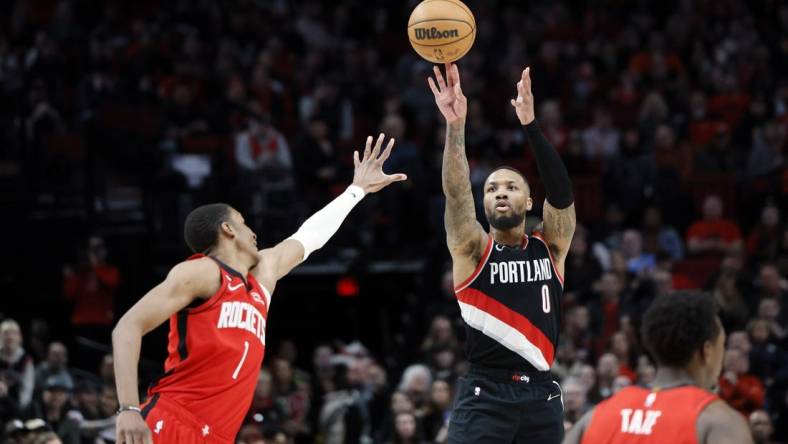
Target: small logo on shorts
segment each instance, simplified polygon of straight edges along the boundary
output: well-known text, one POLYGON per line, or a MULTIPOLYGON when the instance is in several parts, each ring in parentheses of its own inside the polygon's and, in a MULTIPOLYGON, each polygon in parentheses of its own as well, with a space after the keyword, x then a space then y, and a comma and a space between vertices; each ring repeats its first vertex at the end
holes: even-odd
POLYGON ((162 420, 160 420, 156 422, 154 432, 155 434, 159 434, 163 428, 164 421, 162 420))
POLYGON ((530 377, 526 375, 514 374, 512 376, 512 380, 515 382, 523 382, 527 383, 530 382, 530 377))
POLYGON ((480 395, 480 391, 481 391, 480 387, 476 386, 478 387, 475 387, 474 392, 475 396, 479 396, 480 395))
POLYGON ((210 430, 209 426, 207 424, 202 428, 202 432, 203 436, 207 436, 209 434, 210 430))

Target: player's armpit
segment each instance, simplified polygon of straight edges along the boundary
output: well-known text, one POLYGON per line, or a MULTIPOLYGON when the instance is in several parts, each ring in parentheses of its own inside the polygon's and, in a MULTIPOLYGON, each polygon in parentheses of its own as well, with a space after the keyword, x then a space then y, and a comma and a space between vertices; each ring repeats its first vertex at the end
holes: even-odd
POLYGON ((560 263, 562 263, 568 252, 576 227, 576 216, 574 203, 563 209, 554 208, 546 199, 543 208, 543 226, 545 235, 555 258, 560 263))
POLYGON ((706 444, 752 444, 753 442, 749 428, 742 415, 731 408, 723 401, 716 401, 707 406, 698 417, 696 428, 699 443, 706 444))
POLYGON ((574 424, 566 434, 562 444, 579 444, 582 440, 583 435, 591 421, 594 410, 593 409, 584 414, 578 422, 574 424))
POLYGON ((260 261, 256 267, 251 270, 256 279, 262 283, 269 291, 273 292, 277 281, 286 275, 303 261, 305 252, 304 246, 299 241, 289 238, 270 248, 259 251, 260 261))
POLYGON ((212 260, 207 258, 183 262, 175 266, 168 274, 165 280, 152 289, 135 304, 119 321, 116 329, 125 328, 138 328, 143 335, 165 322, 171 315, 186 307, 195 299, 199 297, 208 297, 214 294, 219 288, 221 284, 221 278, 218 265, 212 260))

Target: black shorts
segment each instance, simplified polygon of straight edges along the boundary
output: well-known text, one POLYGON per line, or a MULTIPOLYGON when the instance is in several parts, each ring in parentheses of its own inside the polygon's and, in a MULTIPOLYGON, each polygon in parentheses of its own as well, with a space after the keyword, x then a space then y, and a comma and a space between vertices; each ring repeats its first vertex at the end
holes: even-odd
POLYGON ((458 379, 456 398, 450 421, 448 443, 453 444, 467 443, 480 444, 506 444, 515 443, 544 444, 560 443, 564 438, 563 415, 563 401, 560 387, 549 372, 533 372, 529 373, 483 368, 472 366, 467 376, 458 379))

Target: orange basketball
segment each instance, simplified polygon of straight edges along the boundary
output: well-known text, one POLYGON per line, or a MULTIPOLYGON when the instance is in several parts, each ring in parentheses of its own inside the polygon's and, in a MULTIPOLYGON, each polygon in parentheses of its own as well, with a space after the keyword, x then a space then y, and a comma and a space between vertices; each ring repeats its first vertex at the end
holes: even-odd
POLYGON ((446 63, 456 61, 465 55, 475 42, 476 26, 473 14, 465 4, 458 0, 424 0, 413 10, 408 23, 408 37, 413 48, 423 58, 434 63, 446 63))

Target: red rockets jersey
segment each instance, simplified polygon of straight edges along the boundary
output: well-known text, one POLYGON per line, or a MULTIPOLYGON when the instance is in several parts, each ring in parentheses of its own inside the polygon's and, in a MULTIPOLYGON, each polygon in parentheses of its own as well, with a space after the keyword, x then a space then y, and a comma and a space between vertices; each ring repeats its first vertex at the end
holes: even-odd
POLYGON ((698 444, 696 426, 698 416, 709 404, 720 399, 714 394, 695 386, 683 386, 660 390, 653 390, 632 386, 623 389, 612 397, 600 403, 592 414, 592 418, 583 435, 581 444, 620 444, 629 443, 652 444, 698 444))
MULTIPOLYGON (((250 273, 245 282, 240 273, 217 261, 220 268, 222 283, 218 291, 212 296, 193 308, 186 308, 171 316, 169 321, 168 354, 164 367, 165 374, 151 385, 148 391, 152 403, 160 396, 183 407, 207 426, 204 430, 228 440, 234 439, 251 404, 265 350, 265 329, 271 294, 261 286, 250 273)), ((195 255, 190 260, 205 256, 195 255)))

